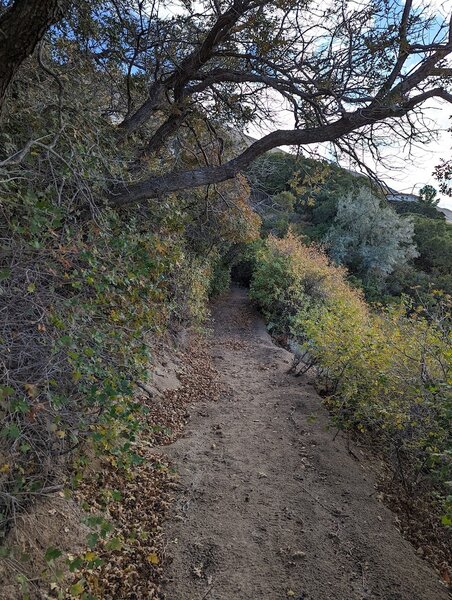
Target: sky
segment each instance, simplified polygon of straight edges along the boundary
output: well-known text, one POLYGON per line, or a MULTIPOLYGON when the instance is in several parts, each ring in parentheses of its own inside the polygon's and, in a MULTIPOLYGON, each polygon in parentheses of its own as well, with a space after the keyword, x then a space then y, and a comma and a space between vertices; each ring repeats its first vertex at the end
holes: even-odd
MULTIPOLYGON (((394 147, 394 166, 401 167, 397 173, 387 169, 381 168, 382 178, 391 186, 402 192, 417 192, 424 184, 431 184, 438 189, 438 184, 433 175, 434 168, 444 159, 450 159, 452 147, 452 133, 447 131, 452 125, 452 105, 442 101, 435 101, 427 106, 425 114, 431 121, 433 129, 437 129, 438 133, 437 139, 414 150, 411 156, 401 148, 394 147)), ((451 14, 452 8, 452 0, 428 0, 431 12, 437 15, 447 16, 451 14)), ((452 198, 441 196, 439 205, 452 210, 452 198)), ((415 0, 413 4, 425 4, 425 0, 415 0)), ((380 174, 378 167, 376 172, 380 174)))
MULTIPOLYGON (((446 130, 452 126, 452 105, 445 102, 437 102, 429 104, 425 110, 425 115, 431 120, 432 128, 438 129, 437 138, 428 144, 419 145, 411 149, 410 153, 394 141, 394 145, 385 152, 391 165, 390 169, 380 164, 376 165, 367 160, 367 164, 372 167, 378 176, 390 186, 400 192, 416 193, 426 184, 430 184, 438 189, 438 184, 433 175, 434 168, 444 159, 451 159, 452 150, 452 133, 446 130)), ((441 199, 439 205, 452 210, 452 198, 439 194, 441 199)))
MULTIPOLYGON (((394 143, 382 152, 386 159, 385 164, 381 163, 375 164, 369 157, 363 156, 367 165, 385 182, 399 192, 416 193, 426 184, 431 184, 438 189, 438 184, 433 175, 434 168, 443 160, 451 158, 452 148, 452 133, 446 130, 452 127, 452 105, 445 102, 436 100, 430 102, 424 112, 425 116, 430 120, 431 130, 436 132, 436 137, 429 143, 406 149, 394 139, 394 143)), ((293 117, 282 104, 277 121, 262 127, 250 127, 247 133, 255 138, 259 138, 271 131, 276 127, 289 128, 293 127, 293 117)), ((452 0, 414 0, 412 5, 424 6, 427 2, 433 15, 447 17, 452 11, 452 0)), ((163 8, 163 13, 178 14, 184 12, 183 2, 179 0, 173 0, 170 4, 166 4, 163 8)), ((452 198, 441 195, 439 205, 452 210, 452 198)), ((331 148, 324 146, 320 146, 316 149, 321 156, 332 158, 331 148)), ((359 170, 356 166, 346 161, 341 163, 343 167, 359 170)), ((397 0, 402 8, 405 0, 397 0)), ((428 32, 428 36, 432 35, 433 31, 428 32)), ((332 0, 323 0, 327 3, 332 0)))
MULTIPOLYGON (((369 155, 360 156, 364 163, 374 171, 380 179, 399 192, 416 193, 427 183, 438 189, 439 185, 433 174, 435 167, 445 160, 452 158, 452 132, 448 131, 452 126, 452 104, 436 99, 431 101, 423 107, 424 118, 429 124, 429 128, 432 133, 432 141, 428 143, 413 145, 409 149, 404 147, 395 137, 390 147, 381 150, 384 161, 376 164, 369 155)), ((293 116, 286 106, 281 105, 276 120, 267 127, 250 128, 249 133, 252 137, 259 138, 268 133, 276 127, 293 128, 293 116)), ((424 5, 428 2, 431 12, 438 17, 451 15, 452 9, 452 0, 414 0, 413 4, 424 5)), ((316 151, 319 155, 330 159, 334 157, 331 146, 319 145, 310 149, 316 151)), ((452 198, 439 194, 440 200, 439 205, 452 211, 452 198)), ((359 171, 358 167, 345 159, 340 165, 359 171)), ((429 38, 434 32, 428 32, 429 38)))
MULTIPOLYGON (((399 192, 416 193, 425 185, 429 184, 438 189, 439 185, 433 175, 435 167, 440 164, 442 159, 450 159, 452 154, 452 133, 446 130, 452 127, 452 105, 444 101, 434 101, 425 107, 424 115, 429 119, 432 131, 436 132, 435 137, 430 143, 413 146, 410 150, 406 149, 394 139, 393 144, 389 147, 380 150, 385 160, 384 163, 374 163, 370 157, 365 155, 361 157, 365 163, 380 179, 399 192)), ((276 128, 291 128, 293 124, 292 113, 284 106, 280 104, 280 109, 277 113, 275 121, 267 126, 257 128, 252 126, 248 130, 249 135, 257 139, 262 137, 276 128)), ((329 159, 333 158, 332 145, 318 144, 306 148, 318 155, 329 159)), ((452 211, 452 198, 439 194, 440 200, 439 205, 452 211)), ((345 158, 340 163, 342 167, 360 171, 358 167, 345 158)), ((283 149, 290 152, 288 147, 283 149)))

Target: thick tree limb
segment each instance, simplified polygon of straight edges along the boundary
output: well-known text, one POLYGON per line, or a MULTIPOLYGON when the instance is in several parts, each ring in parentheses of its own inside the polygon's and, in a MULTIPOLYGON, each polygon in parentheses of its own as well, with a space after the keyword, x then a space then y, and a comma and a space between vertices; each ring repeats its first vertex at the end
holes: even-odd
POLYGON ((183 95, 183 89, 193 76, 212 56, 217 45, 225 39, 240 18, 249 10, 259 5, 259 1, 241 0, 235 0, 230 8, 218 17, 216 21, 207 34, 203 42, 180 63, 173 72, 162 81, 154 83, 147 99, 133 115, 123 121, 120 125, 122 135, 127 136, 134 132, 148 120, 153 112, 160 103, 165 93, 173 89, 175 101, 180 101, 183 95))
POLYGON ((51 25, 58 21, 62 16, 68 4, 65 0, 16 0, 12 5, 0 18, 0 110, 5 99, 8 87, 19 68, 25 59, 31 55, 37 45, 51 25))
POLYGON ((236 174, 245 169, 258 157, 273 148, 283 145, 302 145, 332 140, 344 135, 355 128, 349 119, 342 118, 334 124, 314 129, 300 130, 277 130, 255 142, 241 154, 237 157, 220 166, 208 167, 177 173, 170 173, 165 175, 154 177, 112 194, 111 203, 117 207, 149 198, 157 195, 221 182, 233 178, 236 174))
POLYGON ((166 121, 164 121, 152 136, 143 152, 143 155, 150 155, 160 150, 168 138, 176 132, 184 121, 188 113, 187 110, 182 109, 169 115, 166 121))
POLYGON ((163 101, 165 94, 165 87, 161 82, 156 82, 150 87, 148 99, 140 106, 138 110, 129 117, 120 123, 119 127, 122 137, 125 137, 131 134, 140 128, 150 117, 154 110, 156 110, 163 101))
POLYGON ((173 172, 163 175, 150 178, 111 193, 110 202, 114 207, 119 207, 163 194, 222 182, 232 178, 240 172, 244 170, 257 158, 269 150, 283 145, 298 146, 337 140, 367 125, 371 125, 389 118, 401 118, 418 105, 433 97, 439 97, 452 103, 452 95, 442 88, 435 88, 411 98, 402 104, 382 107, 369 107, 347 114, 333 123, 317 127, 300 130, 277 130, 267 135, 252 144, 238 156, 222 165, 201 168, 183 172, 173 172))

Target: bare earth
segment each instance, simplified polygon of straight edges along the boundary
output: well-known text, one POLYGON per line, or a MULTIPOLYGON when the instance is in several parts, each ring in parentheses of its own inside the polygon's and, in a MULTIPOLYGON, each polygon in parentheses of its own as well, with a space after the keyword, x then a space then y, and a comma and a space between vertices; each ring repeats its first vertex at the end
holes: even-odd
POLYGON ((335 432, 317 394, 309 382, 286 374, 292 355, 273 344, 262 322, 249 306, 244 290, 234 289, 230 295, 216 305, 212 354, 227 390, 221 401, 194 406, 186 435, 165 450, 175 462, 181 479, 174 520, 167 528, 168 554, 173 557, 166 588, 167 600, 279 600, 290 598, 297 600, 445 600, 450 597, 436 575, 397 530, 394 516, 377 498, 373 469, 359 450, 353 449, 359 460, 353 457, 340 435, 333 439, 335 432))

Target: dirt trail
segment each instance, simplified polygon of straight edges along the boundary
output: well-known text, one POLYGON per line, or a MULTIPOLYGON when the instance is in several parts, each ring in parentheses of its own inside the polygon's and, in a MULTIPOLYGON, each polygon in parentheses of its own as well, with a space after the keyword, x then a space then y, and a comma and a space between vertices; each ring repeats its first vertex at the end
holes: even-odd
POLYGON ((212 356, 229 391, 221 401, 194 407, 186 435, 166 450, 175 462, 181 477, 181 490, 178 495, 175 518, 168 531, 168 553, 173 557, 166 590, 168 600, 280 600, 291 597, 297 600, 442 600, 450 597, 433 572, 396 529, 394 515, 377 500, 372 471, 364 457, 353 458, 339 435, 335 438, 319 397, 309 383, 286 374, 292 355, 273 344, 262 322, 250 307, 244 290, 235 289, 214 309, 215 333, 212 344, 212 356))

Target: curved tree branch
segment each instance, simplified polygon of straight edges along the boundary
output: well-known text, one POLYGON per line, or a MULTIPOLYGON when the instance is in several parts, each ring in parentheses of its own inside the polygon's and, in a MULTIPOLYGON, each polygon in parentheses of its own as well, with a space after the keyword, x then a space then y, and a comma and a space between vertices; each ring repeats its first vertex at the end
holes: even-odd
POLYGON ((110 202, 113 206, 118 207, 145 200, 159 195, 221 182, 232 178, 240 172, 246 169, 254 160, 269 150, 283 145, 298 146, 337 140, 367 125, 371 125, 389 118, 400 118, 404 116, 420 104, 433 97, 439 97, 452 103, 452 95, 442 88, 436 88, 411 98, 402 104, 382 107, 371 107, 358 110, 347 114, 333 123, 313 128, 301 130, 277 130, 267 135, 252 144, 238 156, 222 165, 201 168, 183 172, 172 172, 164 175, 153 177, 125 188, 115 190, 111 195, 110 202))
POLYGON ((183 88, 197 72, 212 56, 217 45, 225 39, 240 18, 247 12, 265 2, 265 0, 235 0, 230 8, 218 17, 216 21, 207 34, 202 44, 187 56, 164 81, 156 82, 151 86, 148 98, 133 115, 123 121, 120 126, 122 136, 127 136, 133 133, 146 122, 160 103, 164 94, 172 89, 177 102, 183 97, 183 88))

